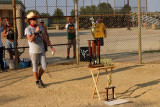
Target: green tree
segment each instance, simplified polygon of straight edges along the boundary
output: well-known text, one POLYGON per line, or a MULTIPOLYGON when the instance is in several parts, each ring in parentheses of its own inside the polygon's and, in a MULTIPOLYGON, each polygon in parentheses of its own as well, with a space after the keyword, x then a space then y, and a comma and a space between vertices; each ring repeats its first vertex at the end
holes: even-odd
POLYGON ((86 13, 86 8, 82 7, 80 9, 80 15, 84 15, 88 13, 86 13))
POLYGON ((75 10, 73 8, 71 11, 71 16, 75 16, 75 10))
POLYGON ((42 17, 46 17, 51 15, 48 13, 41 13, 40 16, 42 17))
POLYGON ((100 3, 97 7, 97 14, 102 14, 100 15, 109 14, 113 14, 113 10, 112 6, 108 3, 100 3))
POLYGON ((123 14, 127 14, 130 13, 131 9, 130 5, 128 9, 128 5, 127 4, 119 11, 123 14))
POLYGON ((29 12, 33 12, 37 14, 38 15, 40 15, 39 11, 35 10, 30 10, 26 11, 26 16, 29 12))
POLYGON ((53 22, 58 22, 59 24, 59 22, 64 20, 66 18, 63 17, 64 15, 63 11, 59 8, 57 8, 54 12, 53 16, 56 16, 53 18, 53 22))

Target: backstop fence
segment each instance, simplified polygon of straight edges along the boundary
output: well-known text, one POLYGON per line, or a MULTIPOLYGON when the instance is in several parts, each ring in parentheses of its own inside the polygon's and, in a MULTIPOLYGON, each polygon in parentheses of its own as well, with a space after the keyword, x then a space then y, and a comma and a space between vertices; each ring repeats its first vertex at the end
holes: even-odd
MULTIPOLYGON (((87 51, 82 50, 88 46, 87 40, 92 40, 94 39, 91 33, 91 28, 92 24, 90 18, 94 18, 95 24, 98 17, 101 17, 105 26, 106 26, 107 36, 104 40, 104 46, 101 46, 101 57, 103 58, 112 59, 113 62, 134 62, 139 63, 139 38, 138 17, 138 0, 78 0, 78 32, 80 43, 80 62, 81 60, 81 56, 84 58, 88 58, 87 51)), ((75 20, 75 0, 16 0, 16 23, 18 31, 18 51, 22 52, 20 58, 29 58, 28 49, 28 40, 24 34, 24 30, 28 25, 24 21, 27 14, 31 11, 33 11, 40 15, 38 22, 42 19, 47 27, 48 34, 51 42, 53 46, 54 46, 56 50, 56 54, 52 57, 49 47, 46 53, 48 63, 56 63, 64 61, 65 62, 71 61, 75 61, 75 59, 72 59, 73 53, 72 48, 70 51, 70 60, 66 60, 67 54, 67 35, 66 31, 65 26, 68 22, 67 18, 71 16, 74 22, 75 20)), ((160 53, 159 48, 160 42, 159 38, 160 34, 160 15, 158 11, 152 12, 148 9, 152 8, 158 8, 148 4, 152 0, 141 0, 141 21, 140 25, 141 27, 141 43, 142 48, 141 52, 142 56, 142 63, 159 63, 160 56, 159 53, 160 53)), ((13 18, 13 9, 6 6, 12 6, 12 0, 1 0, 0 5, 4 5, 0 7, 0 15, 5 23, 4 18, 7 17, 13 18)), ((1 34, 3 44, 7 48, 6 40, 3 36, 3 34, 1 34)), ((5 53, 5 58, 8 59, 9 55, 7 51, 5 53)))

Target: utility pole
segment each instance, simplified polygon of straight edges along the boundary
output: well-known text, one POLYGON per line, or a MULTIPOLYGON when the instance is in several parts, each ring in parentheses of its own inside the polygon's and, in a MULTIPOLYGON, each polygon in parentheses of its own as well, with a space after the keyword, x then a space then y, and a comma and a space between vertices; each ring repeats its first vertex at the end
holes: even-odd
POLYGON ((80 49, 79 44, 80 46, 80 41, 78 33, 78 0, 74 0, 75 4, 74 3, 75 11, 75 21, 76 25, 75 23, 76 35, 76 58, 78 64, 80 60, 80 49))
POLYGON ((17 31, 16 27, 17 29, 16 24, 16 4, 15 0, 12 0, 13 10, 13 17, 14 31, 14 37, 15 47, 15 51, 14 49, 15 53, 15 61, 16 69, 18 69, 18 58, 19 60, 18 56, 17 45, 17 37, 18 39, 17 35, 17 31))
POLYGON ((36 0, 35 1, 35 11, 36 9, 36 0))
POLYGON ((69 0, 66 0, 66 17, 67 15, 67 4, 68 6, 67 1, 69 0))
POLYGON ((83 1, 83 8, 84 6, 84 0, 83 1))
POLYGON ((149 1, 146 0, 146 13, 148 13, 148 3, 147 2, 149 1))
POLYGON ((116 0, 114 0, 114 14, 115 16, 116 4, 116 0))
POLYGON ((130 30, 130 11, 129 4, 129 0, 127 0, 128 13, 128 30, 130 30))
POLYGON ((48 1, 46 0, 46 5, 47 15, 48 17, 48 1))
POLYGON ((139 36, 139 63, 142 64, 142 54, 141 53, 142 49, 141 44, 142 46, 141 41, 141 0, 138 0, 138 22, 139 36))
POLYGON ((24 1, 24 7, 25 5, 25 0, 24 1))
POLYGON ((56 1, 56 11, 57 9, 57 0, 56 1))

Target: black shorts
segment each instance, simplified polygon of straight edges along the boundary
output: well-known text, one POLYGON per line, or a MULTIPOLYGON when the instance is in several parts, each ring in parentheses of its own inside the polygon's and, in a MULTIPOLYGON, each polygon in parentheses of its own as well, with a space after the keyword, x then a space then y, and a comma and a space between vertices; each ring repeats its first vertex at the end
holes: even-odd
POLYGON ((104 45, 104 41, 103 37, 101 38, 95 38, 96 42, 96 46, 98 46, 98 40, 100 40, 100 46, 103 46, 104 45))

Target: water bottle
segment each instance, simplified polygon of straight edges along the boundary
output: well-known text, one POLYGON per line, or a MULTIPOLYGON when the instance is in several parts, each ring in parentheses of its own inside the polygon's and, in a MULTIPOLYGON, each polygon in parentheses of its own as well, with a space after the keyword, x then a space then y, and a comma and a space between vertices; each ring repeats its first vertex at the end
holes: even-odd
POLYGON ((7 68, 6 61, 4 61, 4 68, 7 68))
POLYGON ((52 50, 51 54, 54 55, 55 52, 52 50))

